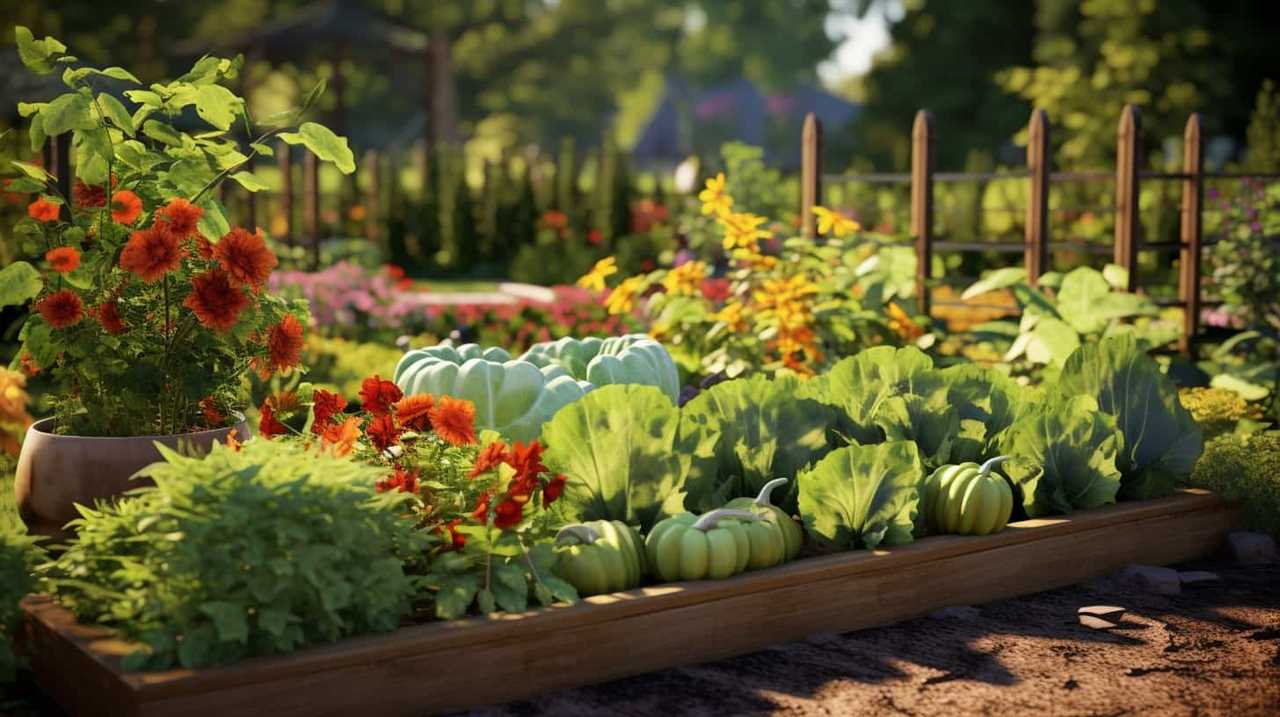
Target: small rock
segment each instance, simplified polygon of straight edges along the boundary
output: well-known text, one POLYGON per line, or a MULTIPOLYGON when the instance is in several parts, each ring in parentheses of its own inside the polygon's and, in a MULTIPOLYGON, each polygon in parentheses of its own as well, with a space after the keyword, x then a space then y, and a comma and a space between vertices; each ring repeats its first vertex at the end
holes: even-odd
POLYGON ((1108 630, 1116 628, 1119 622, 1114 622, 1090 615, 1082 614, 1077 616, 1081 625, 1097 630, 1108 630))
POLYGON ((1233 560, 1240 565, 1257 565, 1266 564, 1277 560, 1277 550, 1275 540, 1268 535, 1262 533, 1246 531, 1236 531, 1228 534, 1227 539, 1227 545, 1233 560))
POLYGON ((1093 605, 1079 608, 1077 612, 1079 616, 1089 616, 1105 620, 1118 621, 1123 618, 1127 608, 1118 606, 1100 605, 1093 605))
POLYGON ((1071 690, 1078 688, 1079 684, 1074 678, 1068 678, 1062 685, 1064 689, 1071 690))
POLYGON ((1219 581, 1221 577, 1217 574, 1209 571, 1183 571, 1178 574, 1182 585, 1186 586, 1195 585, 1201 585, 1219 581))
POLYGON ((955 606, 939 609, 929 614, 929 618, 937 620, 950 620, 971 621, 980 617, 980 611, 976 608, 969 606, 955 606))
POLYGON ((1181 593, 1181 582, 1178 571, 1170 568, 1144 565, 1131 565, 1120 571, 1118 577, 1119 581, 1132 587, 1149 592, 1166 595, 1175 595, 1181 593))

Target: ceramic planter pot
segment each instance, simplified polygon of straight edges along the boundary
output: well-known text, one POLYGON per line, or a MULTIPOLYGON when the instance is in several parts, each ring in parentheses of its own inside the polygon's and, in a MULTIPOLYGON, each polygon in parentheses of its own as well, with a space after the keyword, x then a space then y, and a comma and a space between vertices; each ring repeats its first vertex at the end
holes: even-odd
MULTIPOLYGON (((108 437, 85 437, 52 433, 54 418, 47 418, 31 424, 23 442, 15 474, 15 493, 20 516, 32 533, 59 539, 69 536, 64 525, 79 516, 74 504, 93 505, 96 500, 111 498, 131 489, 152 484, 148 478, 130 479, 139 469, 162 459, 154 444, 158 442, 168 447, 190 446, 197 451, 207 452, 215 442, 224 442, 232 427, 166 436, 108 437)), ((236 427, 238 438, 245 439, 251 434, 241 415, 236 427)))

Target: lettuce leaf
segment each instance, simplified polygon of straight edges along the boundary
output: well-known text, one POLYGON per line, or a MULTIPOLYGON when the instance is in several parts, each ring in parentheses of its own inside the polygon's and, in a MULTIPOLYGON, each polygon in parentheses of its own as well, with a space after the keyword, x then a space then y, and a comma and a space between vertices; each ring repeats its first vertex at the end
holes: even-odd
POLYGON ((1144 499, 1170 494, 1178 483, 1188 478, 1203 450, 1203 438, 1200 427, 1180 402, 1173 382, 1162 374, 1156 362, 1140 349, 1132 334, 1120 334, 1080 348, 1067 361, 1059 377, 1055 392, 1060 398, 1085 394, 1095 398, 1101 410, 1114 417, 1123 436, 1123 448, 1115 462, 1123 476, 1121 498, 1144 499))
POLYGON ((807 531, 817 543, 833 549, 874 548, 880 545, 894 545, 912 542, 913 525, 919 498, 917 484, 923 479, 924 471, 916 445, 906 441, 896 441, 868 446, 852 445, 833 451, 811 468, 798 475, 800 513, 807 531))
POLYGON ((934 369, 932 359, 915 347, 900 348, 884 346, 864 350, 854 356, 843 359, 823 374, 805 383, 799 395, 816 399, 837 409, 835 430, 842 436, 862 444, 878 443, 884 440, 883 431, 875 420, 881 406, 889 397, 910 394, 927 397, 944 386, 940 373, 934 369))
POLYGON ((961 432, 959 411, 949 403, 946 390, 939 390, 928 398, 917 395, 890 396, 880 405, 875 417, 876 425, 883 429, 886 441, 911 441, 917 445, 922 461, 927 469, 934 469, 951 461, 953 443, 959 438, 961 432))

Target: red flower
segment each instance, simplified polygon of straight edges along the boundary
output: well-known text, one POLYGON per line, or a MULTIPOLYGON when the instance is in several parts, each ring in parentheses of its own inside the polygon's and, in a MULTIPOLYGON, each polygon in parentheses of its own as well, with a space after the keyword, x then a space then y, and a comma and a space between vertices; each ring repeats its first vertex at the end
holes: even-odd
POLYGON ((123 333, 127 329, 120 316, 117 302, 114 300, 110 300, 97 307, 96 316, 105 331, 110 334, 115 335, 123 333))
POLYGON ((503 441, 497 439, 483 448, 477 456, 473 469, 468 473, 468 477, 474 478, 496 468, 508 460, 507 447, 503 441))
POLYGON ((399 442, 399 436, 403 429, 397 427, 393 416, 389 413, 383 413, 372 418, 365 430, 366 435, 372 444, 380 453, 399 442))
POLYGON ((231 284, 226 274, 216 268, 192 278, 193 289, 183 303, 194 312, 202 325, 217 331, 226 331, 236 324, 239 315, 250 303, 249 297, 231 284))
POLYGON ((111 210, 112 220, 118 224, 127 225, 132 224, 142 212, 142 204, 140 198, 130 190, 121 190, 114 193, 111 200, 111 210))
POLYGON ((161 221, 146 229, 133 232, 120 255, 119 264, 120 268, 135 274, 147 283, 153 283, 180 265, 183 255, 183 251, 178 242, 168 231, 161 221))
POLYGON ((387 413, 392 405, 403 398, 403 393, 396 384, 391 381, 383 380, 376 374, 362 381, 362 386, 359 393, 364 410, 375 415, 387 413))
POLYGON ((28 205, 28 213, 30 217, 38 221, 47 223, 57 221, 59 217, 60 209, 59 205, 40 197, 28 205))
POLYGON ((274 436, 282 434, 286 432, 286 427, 275 418, 275 409, 273 406, 273 397, 269 397, 263 401, 260 407, 260 419, 258 429, 260 435, 264 438, 269 440, 274 436))
POLYGON ((303 341, 303 327, 295 316, 288 314, 277 324, 270 328, 267 341, 270 366, 276 371, 284 373, 300 364, 303 341))
POLYGON ((50 294, 35 305, 36 309, 50 326, 56 329, 63 329, 74 325, 80 322, 84 316, 83 304, 79 296, 71 290, 63 289, 50 294))
POLYGON ((397 490, 408 493, 416 493, 418 489, 418 475, 416 470, 408 471, 397 467, 392 477, 376 483, 376 488, 378 492, 387 492, 393 490, 397 490))
POLYGON ((597 229, 593 229, 588 232, 587 239, 589 244, 597 246, 602 244, 604 240, 602 232, 597 229))
POLYGON ((332 425, 334 417, 345 409, 347 402, 345 398, 338 394, 321 389, 315 389, 313 396, 313 415, 312 432, 319 435, 332 425))
POLYGON ((483 523, 487 523, 489 506, 491 496, 487 491, 480 496, 475 509, 471 515, 478 522, 483 523))
POLYGON ((204 237, 196 233, 192 238, 197 254, 203 259, 207 261, 213 259, 214 249, 214 245, 204 237))
POLYGON ((544 227, 561 231, 565 230, 568 226, 568 216, 563 212, 555 210, 548 210, 543 215, 540 221, 544 227))
POLYGON ((104 207, 106 203, 106 191, 104 187, 97 185, 89 185, 77 179, 73 187, 73 200, 76 206, 87 209, 94 209, 104 207))
POLYGON ((230 277, 233 285, 238 286, 251 285, 255 291, 262 289, 278 261, 276 257, 266 245, 261 229, 252 234, 241 228, 235 228, 221 239, 213 248, 213 256, 230 277))
POLYGON ((401 266, 390 264, 384 265, 384 270, 390 278, 397 280, 405 278, 406 274, 405 270, 401 266))
POLYGON ((219 410, 213 397, 207 396, 200 401, 200 408, 207 426, 211 428, 219 426, 225 421, 225 417, 219 410))
POLYGON ((461 519, 453 519, 445 524, 445 528, 449 534, 451 546, 454 550, 460 550, 465 547, 466 539, 466 535, 457 531, 456 528, 461 523, 461 519))
POLYGON ((523 504, 512 499, 507 499, 497 505, 495 511, 494 526, 500 529, 506 529, 514 527, 520 523, 523 518, 523 504))
POLYGON ((156 213, 165 217, 170 231, 177 239, 184 239, 195 232, 199 221, 203 214, 203 209, 182 198, 173 198, 156 213))
POLYGON ((59 273, 69 273, 75 270, 80 264, 80 253, 77 249, 67 246, 53 248, 45 254, 45 258, 50 264, 52 269, 59 273))
POLYGON ((476 442, 474 419, 475 413, 474 405, 470 401, 444 396, 430 411, 430 418, 434 431, 446 441, 454 445, 470 445, 476 442))
POLYGON ((507 462, 516 472, 517 476, 535 478, 541 474, 549 471, 542 463, 541 458, 543 447, 537 440, 530 442, 527 446, 519 442, 514 444, 507 462))
POLYGON ((429 413, 435 403, 430 394, 419 394, 404 397, 395 404, 396 415, 402 425, 417 432, 424 432, 430 429, 430 420, 429 413))
POLYGON ((557 475, 545 485, 543 492, 543 508, 547 507, 561 496, 567 479, 565 475, 557 475))

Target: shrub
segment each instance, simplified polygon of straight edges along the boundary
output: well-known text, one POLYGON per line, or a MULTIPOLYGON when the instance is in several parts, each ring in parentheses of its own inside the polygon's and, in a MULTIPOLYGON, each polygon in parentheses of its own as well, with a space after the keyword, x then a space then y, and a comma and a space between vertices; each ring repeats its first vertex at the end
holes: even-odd
POLYGON ((1191 477, 1191 485, 1214 491, 1228 500, 1238 501, 1245 526, 1280 536, 1280 432, 1270 431, 1246 435, 1223 434, 1209 442, 1191 477))
POLYGON ((1262 416, 1256 408, 1252 408, 1239 394, 1232 390, 1212 387, 1194 387, 1180 390, 1179 397, 1182 404, 1200 425, 1206 439, 1233 432, 1241 419, 1257 420, 1262 416))
POLYGON ((303 646, 361 633, 394 629, 408 610, 416 587, 404 570, 407 557, 421 552, 423 537, 397 507, 405 494, 375 494, 381 470, 298 448, 254 439, 238 450, 218 444, 207 457, 189 457, 161 448, 165 460, 143 470, 157 485, 137 490, 128 499, 86 510, 74 524, 80 534, 55 564, 51 577, 58 599, 85 620, 113 627, 142 646, 126 659, 126 668, 210 665, 256 655, 288 652, 303 646))
POLYGON ((10 528, 0 528, 0 684, 14 681, 18 660, 12 648, 12 643, 22 615, 19 605, 20 600, 36 586, 32 571, 42 552, 33 539, 10 528))

